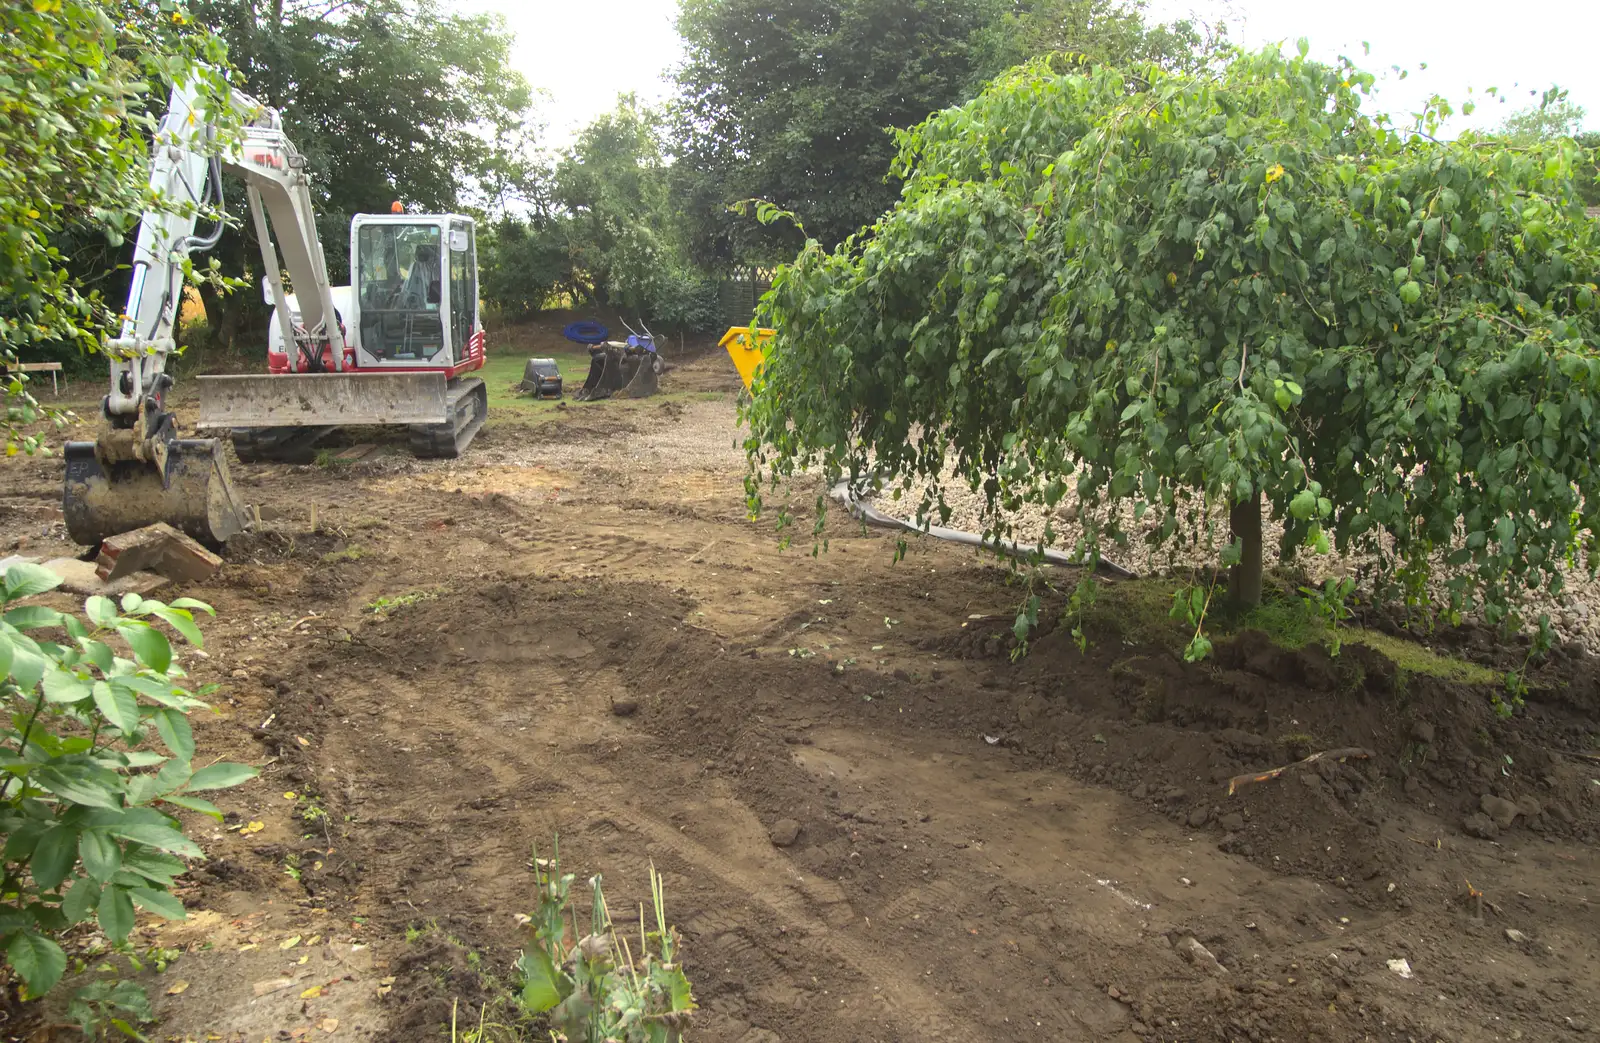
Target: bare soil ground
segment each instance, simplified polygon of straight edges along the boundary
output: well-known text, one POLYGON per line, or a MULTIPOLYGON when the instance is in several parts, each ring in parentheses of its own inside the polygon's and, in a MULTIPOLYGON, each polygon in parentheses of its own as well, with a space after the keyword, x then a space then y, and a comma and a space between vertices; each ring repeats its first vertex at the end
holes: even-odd
MULTIPOLYGON (((199 680, 220 682, 218 717, 197 727, 203 752, 263 764, 262 780, 220 795, 233 824, 263 823, 253 834, 197 823, 209 860, 194 871, 190 923, 145 925, 142 940, 185 952, 152 982, 163 1018, 157 1039, 447 1039, 453 1002, 472 1023, 522 941, 513 915, 532 906, 531 846, 559 835, 563 859, 581 878, 603 872, 614 911, 648 900, 647 865, 663 872, 669 917, 683 928, 703 1043, 1016 1040, 1169 1041, 1561 1040, 1600 1032, 1597 687, 1592 660, 1573 654, 1543 668, 1524 714, 1504 722, 1490 712, 1486 690, 1408 673, 1368 648, 1286 650, 1254 631, 1220 642, 1214 662, 1183 664, 1160 602, 1136 582, 1107 590, 1085 654, 1053 627, 1016 663, 1003 636, 1020 597, 1003 570, 961 548, 916 541, 895 565, 894 536, 837 526, 828 552, 779 551, 769 524, 745 518, 730 363, 708 354, 669 373, 663 389, 707 392, 686 400, 573 409, 549 424, 498 411, 463 460, 419 463, 391 444, 348 468, 236 466, 239 490, 270 517, 263 530, 234 540, 216 579, 181 592, 216 605, 204 653, 185 660, 199 680), (1373 757, 1311 766, 1227 795, 1229 777, 1352 745, 1373 757)), ((0 545, 31 554, 73 553, 59 520, 60 462, 18 459, 0 470, 0 545)), ((1474 655, 1521 657, 1479 637, 1474 655)))

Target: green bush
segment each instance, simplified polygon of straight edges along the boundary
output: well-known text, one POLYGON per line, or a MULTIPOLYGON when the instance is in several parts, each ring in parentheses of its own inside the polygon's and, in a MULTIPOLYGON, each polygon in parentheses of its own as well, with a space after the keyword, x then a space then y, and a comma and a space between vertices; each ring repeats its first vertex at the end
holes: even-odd
MULTIPOLYGON (((61 578, 37 565, 15 564, 0 579, 0 694, 12 712, 0 733, 0 839, 3 844, 3 880, 0 884, 0 945, 27 998, 42 995, 60 982, 68 962, 57 937, 74 924, 94 920, 113 945, 124 945, 134 925, 136 907, 168 919, 183 919, 185 908, 172 893, 173 882, 201 852, 166 808, 185 808, 221 819, 220 810, 196 794, 238 785, 258 774, 247 765, 219 762, 194 770, 195 743, 187 714, 209 706, 199 698, 211 690, 185 691, 168 639, 150 620, 161 620, 196 647, 203 641, 190 610, 213 611, 201 602, 183 598, 167 604, 128 593, 118 605, 100 595, 86 599, 84 619, 43 606, 14 603, 59 587, 61 578), (131 658, 114 650, 113 641, 126 648, 131 658), (166 754, 151 748, 158 739, 166 754), (51 638, 28 636, 42 630, 51 638)), ((107 993, 73 1005, 76 1013, 87 1019, 87 1001, 136 1009, 127 996, 107 993)))
POLYGON ((549 307, 554 298, 574 292, 576 284, 570 248, 568 222, 553 219, 524 222, 508 218, 487 229, 481 241, 481 289, 484 300, 512 317, 528 316, 549 307))
POLYGON ((658 272, 651 289, 647 322, 655 329, 687 333, 704 333, 718 328, 722 320, 718 280, 693 269, 681 268, 658 272))

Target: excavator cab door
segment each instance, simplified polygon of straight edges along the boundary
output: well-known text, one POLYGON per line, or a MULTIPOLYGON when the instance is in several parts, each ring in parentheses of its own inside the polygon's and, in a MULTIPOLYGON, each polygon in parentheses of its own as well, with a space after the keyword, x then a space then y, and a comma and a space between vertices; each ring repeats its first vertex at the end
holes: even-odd
POLYGON ((447 217, 403 215, 362 215, 355 218, 352 243, 359 368, 447 368, 452 364, 457 347, 453 313, 455 309, 447 278, 452 252, 447 217))

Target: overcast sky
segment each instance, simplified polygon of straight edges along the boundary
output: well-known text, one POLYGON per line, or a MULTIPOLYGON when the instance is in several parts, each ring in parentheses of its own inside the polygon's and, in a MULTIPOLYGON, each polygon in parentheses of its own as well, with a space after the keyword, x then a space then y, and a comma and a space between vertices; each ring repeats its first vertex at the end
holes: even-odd
MULTIPOLYGON (((1500 88, 1505 105, 1481 97, 1471 124, 1491 126, 1554 82, 1570 90, 1572 100, 1588 109, 1587 128, 1600 130, 1600 0, 1497 0, 1155 0, 1154 9, 1165 17, 1194 10, 1204 18, 1225 18, 1235 40, 1250 45, 1308 37, 1314 56, 1331 58, 1346 52, 1375 74, 1397 65, 1410 71, 1404 82, 1390 76, 1378 92, 1376 106, 1396 114, 1413 111, 1435 91, 1460 102, 1469 89, 1500 88), (1363 40, 1371 44, 1371 56, 1360 58, 1363 40)), ((543 108, 551 146, 567 143, 576 129, 613 105, 617 93, 632 90, 648 100, 661 100, 669 91, 664 79, 681 54, 673 24, 677 0, 462 0, 468 9, 500 11, 518 36, 514 63, 533 85, 549 93, 543 108)))

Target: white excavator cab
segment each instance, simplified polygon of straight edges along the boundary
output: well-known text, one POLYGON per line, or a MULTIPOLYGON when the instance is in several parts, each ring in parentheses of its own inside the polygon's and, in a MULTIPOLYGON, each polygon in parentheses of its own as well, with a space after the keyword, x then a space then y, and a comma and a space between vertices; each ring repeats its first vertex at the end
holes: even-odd
POLYGON ((454 368, 481 357, 482 343, 479 324, 475 228, 472 219, 456 215, 356 215, 351 230, 352 309, 349 321, 355 333, 357 368, 454 368))
MULTIPOLYGON (((268 375, 200 377, 200 429, 228 429, 240 460, 303 462, 314 456, 317 444, 340 426, 406 426, 413 451, 418 456, 456 457, 483 425, 488 399, 481 380, 464 376, 484 364, 484 340, 478 301, 475 224, 463 214, 356 214, 351 224, 351 285, 330 287, 327 294, 339 325, 342 357, 335 356, 331 337, 305 327, 295 294, 284 293, 275 306, 268 341, 268 375)), ((269 272, 265 293, 269 300, 278 300, 269 272)))

